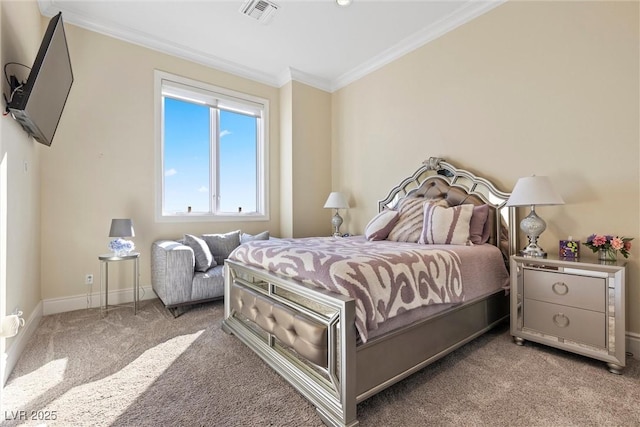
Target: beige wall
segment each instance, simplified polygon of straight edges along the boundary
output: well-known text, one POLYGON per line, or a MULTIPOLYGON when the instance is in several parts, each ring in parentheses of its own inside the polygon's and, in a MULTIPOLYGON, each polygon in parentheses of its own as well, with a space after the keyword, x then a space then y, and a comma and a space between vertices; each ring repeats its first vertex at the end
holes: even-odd
POLYGON ((292 122, 293 114, 293 83, 291 81, 280 88, 280 173, 280 223, 281 237, 289 237, 293 236, 293 225, 294 221, 293 198, 294 179, 293 172, 293 126, 292 122))
MULTIPOLYGON (((428 156, 440 156, 461 167, 486 175, 504 190, 510 190, 518 178, 532 173, 549 175, 568 204, 538 209, 549 224, 540 244, 553 253, 558 239, 570 235, 583 239, 592 232, 618 233, 640 239, 639 118, 638 2, 509 2, 331 95, 294 82, 277 89, 68 25, 67 34, 72 57, 75 81, 52 148, 32 142, 14 121, 2 122, 0 153, 8 159, 8 215, 7 294, 2 306, 9 312, 19 305, 29 314, 41 299, 67 298, 85 294, 84 274, 92 272, 98 277, 98 254, 106 252, 111 217, 133 217, 136 227, 135 243, 142 252, 141 284, 150 285, 149 249, 153 240, 190 233, 227 231, 232 229, 298 236, 330 233, 330 212, 321 208, 330 190, 345 191, 352 207, 345 215, 344 232, 359 233, 376 210, 376 201, 428 156), (154 68, 270 99, 270 136, 270 221, 239 223, 155 223, 154 218, 154 156, 153 75, 154 68)), ((2 2, 2 63, 15 59, 32 62, 46 22, 39 16, 35 2, 2 2)), ((635 247, 629 264, 628 329, 640 333, 640 314, 635 309, 640 301, 638 251, 635 247)))
POLYGON ((331 221, 331 210, 322 208, 331 190, 331 117, 329 113, 331 106, 331 95, 326 92, 319 90, 298 82, 293 82, 292 99, 293 152, 292 158, 293 182, 293 237, 305 237, 323 235, 328 236, 332 234, 331 221))
MULTIPOLYGON (((141 251, 141 286, 150 286, 150 248, 153 241, 160 238, 180 237, 185 233, 224 232, 239 229, 248 232, 270 231, 275 234, 279 233, 279 110, 279 96, 278 89, 228 74, 66 24, 66 30, 75 79, 56 137, 51 147, 42 152, 41 202, 42 206, 42 298, 49 299, 85 294, 84 278, 86 273, 94 273, 97 281, 99 274, 98 254, 106 253, 111 218, 128 217, 134 219, 136 247, 141 251), (156 223, 154 219, 155 158, 154 99, 154 69, 168 72, 268 99, 270 103, 270 171, 270 221, 248 222, 156 223)), ((115 285, 109 289, 130 288, 130 281, 123 280, 121 286, 115 285)))
POLYGON ((305 237, 331 234, 330 211, 322 208, 331 189, 331 94, 292 80, 281 88, 281 212, 281 229, 283 237, 305 237))
POLYGON ((640 333, 640 263, 640 204, 639 11, 637 2, 509 2, 333 94, 334 139, 333 152, 333 180, 356 199, 347 224, 350 233, 359 233, 376 211, 376 201, 385 196, 388 189, 419 166, 422 159, 437 155, 459 166, 491 178, 502 190, 510 191, 518 178, 532 174, 549 175, 567 205, 537 209, 549 225, 540 242, 550 253, 557 252, 558 239, 571 235, 584 241, 590 233, 612 233, 636 238, 628 268, 627 309, 627 330, 640 333))
MULTIPOLYGON (((65 25, 75 79, 56 138, 51 148, 44 151, 42 163, 42 270, 47 272, 42 281, 42 295, 45 300, 81 295, 85 292, 84 278, 86 273, 100 274, 97 255, 107 252, 108 232, 111 217, 132 217, 137 235, 133 240, 141 253, 141 286, 150 286, 150 244, 159 238, 180 237, 185 233, 224 232, 237 229, 252 233, 268 230, 274 235, 304 236, 330 233, 330 218, 322 206, 330 188, 331 123, 329 94, 298 83, 290 84, 281 89, 271 87, 114 39, 70 25, 65 25), (246 222, 159 223, 154 222, 155 148, 153 73, 157 69, 268 99, 270 103, 270 221, 246 222)), ((130 282, 124 271, 119 275, 123 280, 112 289, 129 288, 130 282)))
MULTIPOLYGON (((17 122, 8 117, 3 117, 0 127, 0 195, 0 222, 0 259, 0 316, 20 308, 28 319, 41 301, 40 283, 41 273, 39 268, 40 262, 40 155, 44 147, 30 138, 17 122)), ((1 2, 0 7, 1 22, 0 27, 0 62, 3 66, 8 62, 17 62, 30 66, 38 50, 44 28, 44 22, 41 18, 35 2, 1 2)), ((21 80, 26 79, 29 71, 17 66, 9 66, 8 73, 19 75, 21 80)), ((3 74, 2 81, 2 91, 6 94, 10 93, 3 74)), ((7 349, 11 348, 12 342, 17 338, 9 338, 7 342, 7 349)))

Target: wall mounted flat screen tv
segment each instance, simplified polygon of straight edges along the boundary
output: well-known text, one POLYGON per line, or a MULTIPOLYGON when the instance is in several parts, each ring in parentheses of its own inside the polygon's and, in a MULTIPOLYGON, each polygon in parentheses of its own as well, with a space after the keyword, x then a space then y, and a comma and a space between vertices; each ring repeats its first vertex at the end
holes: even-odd
POLYGON ((62 14, 58 13, 50 21, 27 80, 23 85, 12 89, 12 96, 8 105, 8 109, 13 116, 34 139, 43 144, 50 146, 52 142, 69 93, 73 82, 73 76, 65 32, 63 25, 62 14))

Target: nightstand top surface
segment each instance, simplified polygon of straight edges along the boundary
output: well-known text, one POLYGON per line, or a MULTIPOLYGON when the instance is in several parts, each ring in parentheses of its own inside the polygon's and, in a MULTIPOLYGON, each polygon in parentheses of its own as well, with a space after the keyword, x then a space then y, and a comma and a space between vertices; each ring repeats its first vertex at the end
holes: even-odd
POLYGON ((550 255, 546 258, 525 257, 517 255, 513 255, 512 258, 519 262, 538 265, 548 264, 558 266, 569 267, 574 266, 578 267, 582 266, 606 270, 611 269, 615 270, 617 269, 626 267, 627 260, 625 259, 614 261, 601 261, 594 257, 582 257, 578 259, 568 258, 560 258, 554 255, 550 255))

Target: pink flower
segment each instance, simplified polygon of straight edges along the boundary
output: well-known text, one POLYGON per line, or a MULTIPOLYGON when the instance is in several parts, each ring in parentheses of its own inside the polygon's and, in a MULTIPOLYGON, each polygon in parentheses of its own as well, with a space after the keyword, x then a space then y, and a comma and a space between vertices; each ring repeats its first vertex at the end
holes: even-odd
POLYGON ((612 249, 617 250, 619 250, 623 248, 624 247, 624 243, 622 239, 618 237, 614 237, 611 241, 611 245, 612 249))
POLYGON ((607 240, 605 236, 603 235, 596 235, 593 239, 593 246, 598 247, 603 245, 607 243, 607 240))
POLYGON ((625 258, 629 257, 631 248, 632 246, 630 241, 634 238, 616 236, 607 234, 603 235, 597 234, 591 234, 586 238, 585 246, 592 250, 594 253, 603 250, 615 253, 620 252, 625 258))

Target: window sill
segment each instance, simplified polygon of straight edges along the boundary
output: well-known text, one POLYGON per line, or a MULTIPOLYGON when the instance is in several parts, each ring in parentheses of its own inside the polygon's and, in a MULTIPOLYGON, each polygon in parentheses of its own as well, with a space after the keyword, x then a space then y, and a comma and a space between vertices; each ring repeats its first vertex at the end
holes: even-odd
POLYGON ((202 222, 242 222, 263 221, 267 221, 270 219, 268 214, 221 214, 215 215, 191 213, 183 213, 185 214, 163 215, 160 216, 156 215, 156 222, 169 223, 179 223, 202 222))

